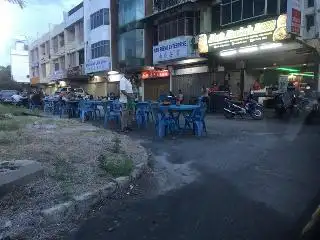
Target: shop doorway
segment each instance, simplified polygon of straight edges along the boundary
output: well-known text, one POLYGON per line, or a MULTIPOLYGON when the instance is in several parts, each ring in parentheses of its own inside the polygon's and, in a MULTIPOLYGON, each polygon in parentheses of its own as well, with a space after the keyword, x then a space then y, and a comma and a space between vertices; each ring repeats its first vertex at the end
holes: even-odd
POLYGON ((164 78, 166 79, 152 79, 144 80, 144 96, 145 100, 154 100, 154 101, 158 100, 159 96, 163 94, 168 94, 169 92, 169 78, 164 78))

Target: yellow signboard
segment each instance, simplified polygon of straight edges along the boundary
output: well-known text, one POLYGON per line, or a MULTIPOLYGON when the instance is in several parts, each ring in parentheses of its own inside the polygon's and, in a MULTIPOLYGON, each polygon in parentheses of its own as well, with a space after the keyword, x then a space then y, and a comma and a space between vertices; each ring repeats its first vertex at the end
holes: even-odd
POLYGON ((231 29, 224 31, 207 35, 208 34, 203 34, 199 35, 199 39, 198 46, 199 53, 207 53, 209 50, 209 48, 213 49, 222 49, 226 48, 231 49, 237 47, 249 45, 253 45, 266 42, 274 41, 278 41, 286 39, 288 35, 286 29, 286 15, 282 15, 275 19, 259 22, 235 29, 231 29))
POLYGON ((38 77, 34 77, 32 78, 31 79, 31 85, 35 85, 40 82, 40 78, 38 77))

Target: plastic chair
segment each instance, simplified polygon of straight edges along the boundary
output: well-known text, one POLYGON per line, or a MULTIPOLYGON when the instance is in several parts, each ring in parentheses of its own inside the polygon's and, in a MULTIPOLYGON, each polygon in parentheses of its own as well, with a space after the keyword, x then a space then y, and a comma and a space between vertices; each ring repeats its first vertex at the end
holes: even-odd
POLYGON ((121 103, 117 100, 114 101, 105 103, 104 108, 105 113, 104 116, 104 127, 107 128, 108 122, 112 120, 115 120, 119 127, 120 129, 121 127, 121 115, 122 107, 121 103))
POLYGON ((189 116, 185 116, 185 123, 184 130, 193 129, 193 133, 198 136, 202 136, 204 131, 207 135, 207 132, 206 125, 204 120, 205 118, 206 108, 202 106, 194 110, 189 116), (191 126, 192 124, 192 128, 191 126))
POLYGON ((82 100, 79 102, 80 118, 81 119, 83 123, 85 119, 85 117, 86 115, 90 117, 90 116, 93 117, 94 111, 94 109, 91 102, 90 101, 82 100))
POLYGON ((139 128, 146 127, 147 125, 148 120, 150 111, 150 104, 148 103, 137 103, 136 106, 136 111, 135 116, 136 114, 136 120, 138 127, 139 128))
POLYGON ((54 107, 54 103, 52 101, 48 100, 44 100, 44 112, 47 113, 53 113, 54 107))
POLYGON ((154 108, 153 110, 155 118, 155 126, 156 134, 161 138, 167 135, 167 133, 169 133, 173 134, 174 132, 174 128, 175 124, 174 120, 171 116, 167 114, 159 108, 154 108))

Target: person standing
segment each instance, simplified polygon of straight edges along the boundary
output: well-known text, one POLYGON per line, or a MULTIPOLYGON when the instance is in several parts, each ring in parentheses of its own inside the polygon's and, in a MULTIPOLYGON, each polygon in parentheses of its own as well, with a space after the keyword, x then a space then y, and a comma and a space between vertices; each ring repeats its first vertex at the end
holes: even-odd
POLYGON ((121 131, 123 132, 127 132, 129 129, 129 121, 130 121, 128 104, 129 102, 134 100, 133 90, 132 85, 129 79, 129 76, 125 74, 123 74, 120 78, 120 96, 119 100, 122 105, 121 116, 121 131))
POLYGON ((184 98, 181 88, 178 93, 178 100, 181 105, 183 102, 184 98))

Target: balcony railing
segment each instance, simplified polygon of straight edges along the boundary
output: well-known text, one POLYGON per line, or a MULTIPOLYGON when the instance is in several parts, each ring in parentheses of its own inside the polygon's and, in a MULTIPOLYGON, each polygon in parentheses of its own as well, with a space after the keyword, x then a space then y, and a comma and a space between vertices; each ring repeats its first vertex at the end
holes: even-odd
POLYGON ((124 66, 125 67, 139 67, 144 66, 144 58, 128 57, 125 58, 127 59, 120 61, 120 65, 124 66))
POLYGON ((49 81, 54 81, 66 78, 67 75, 65 70, 56 70, 58 71, 54 71, 47 77, 51 80, 49 81))
POLYGON ((80 66, 72 67, 68 68, 67 72, 67 76, 68 78, 77 77, 84 76, 85 74, 84 67, 82 63, 80 66))
POLYGON ((195 2, 195 0, 154 0, 153 13, 156 13, 173 7, 189 2, 195 2))

